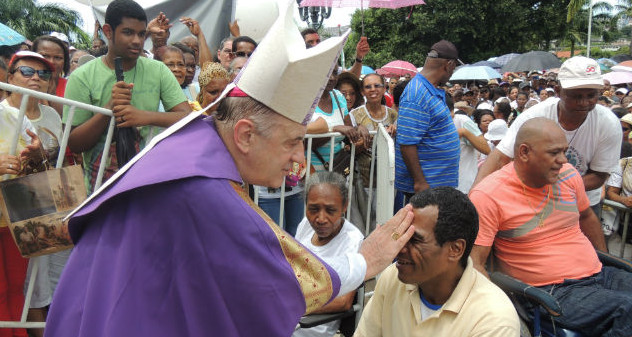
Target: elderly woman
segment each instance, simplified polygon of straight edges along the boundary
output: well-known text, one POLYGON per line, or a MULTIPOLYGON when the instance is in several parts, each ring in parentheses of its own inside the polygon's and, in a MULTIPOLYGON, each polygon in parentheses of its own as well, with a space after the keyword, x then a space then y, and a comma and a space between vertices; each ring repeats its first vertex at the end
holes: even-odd
MULTIPOLYGON (((219 95, 221 94, 230 81, 230 77, 228 73, 221 63, 213 62, 207 62, 202 67, 200 74, 198 78, 200 89, 197 100, 203 109, 216 100, 219 95)), ((206 114, 210 115, 210 113, 217 110, 217 105, 207 109, 206 114)))
MULTIPOLYGON (((61 120, 56 111, 49 107, 39 105, 36 98, 31 98, 26 108, 26 116, 23 121, 21 129, 17 130, 18 122, 18 108, 22 98, 20 94, 10 92, 8 97, 0 103, 0 180, 7 178, 12 178, 19 174, 31 173, 33 167, 39 167, 45 155, 40 146, 40 141, 36 134, 36 127, 49 127, 54 130, 61 130, 61 120), (10 155, 10 145, 17 132, 18 141, 17 155, 10 155)), ((23 290, 28 264, 28 260, 21 257, 3 217, 0 217, 0 296, 0 316, 5 320, 19 320, 24 300, 23 290)), ((47 92, 54 68, 52 64, 39 54, 28 51, 21 51, 14 55, 9 64, 7 82, 10 84, 42 92, 47 92)), ((18 336, 26 336, 25 329, 2 329, 7 335, 18 336)), ((58 134, 51 132, 48 136, 46 143, 51 146, 57 144, 58 134)))
MULTIPOLYGON (((348 203, 348 191, 345 178, 339 173, 324 171, 311 175, 305 184, 305 194, 306 216, 299 225, 296 236, 298 241, 321 258, 329 258, 343 255, 350 252, 357 252, 363 239, 362 233, 351 223, 344 218, 348 203)), ((298 329, 292 337, 313 336, 333 336, 339 328, 340 320, 308 329, 298 329)), ((314 313, 324 313, 345 311, 351 307, 355 293, 355 291, 338 297, 314 313)))

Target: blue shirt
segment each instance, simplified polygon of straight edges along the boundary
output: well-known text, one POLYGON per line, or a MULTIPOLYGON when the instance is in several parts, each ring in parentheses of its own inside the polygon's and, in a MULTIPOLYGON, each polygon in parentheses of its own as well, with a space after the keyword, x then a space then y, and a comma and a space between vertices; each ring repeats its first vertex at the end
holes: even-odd
POLYGON ((460 146, 458 134, 445 101, 445 91, 436 88, 425 78, 421 74, 417 74, 406 87, 401 97, 398 120, 398 126, 395 149, 396 153, 396 171, 395 187, 399 190, 410 193, 414 192, 414 182, 402 158, 400 145, 416 145, 420 164, 425 178, 430 187, 445 186, 457 187, 460 153, 460 146))

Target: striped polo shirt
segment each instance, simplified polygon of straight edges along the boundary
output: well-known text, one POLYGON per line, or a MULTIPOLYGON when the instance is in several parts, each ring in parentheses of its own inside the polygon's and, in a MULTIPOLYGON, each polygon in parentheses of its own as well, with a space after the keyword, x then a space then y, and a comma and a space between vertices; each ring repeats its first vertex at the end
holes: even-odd
POLYGON ((457 187, 460 154, 459 137, 449 110, 445 102, 445 91, 435 88, 422 74, 417 74, 406 87, 401 97, 400 102, 395 150, 396 154, 396 172, 395 187, 399 190, 410 193, 414 192, 414 183, 402 158, 400 145, 416 145, 420 165, 426 180, 431 187, 444 186, 457 187))

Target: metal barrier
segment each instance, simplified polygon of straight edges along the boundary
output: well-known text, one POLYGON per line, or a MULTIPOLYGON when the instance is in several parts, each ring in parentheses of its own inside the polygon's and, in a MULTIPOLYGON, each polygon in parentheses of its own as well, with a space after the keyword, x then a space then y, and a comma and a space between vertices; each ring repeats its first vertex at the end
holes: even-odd
MULTIPOLYGON (((30 97, 33 97, 69 106, 68 116, 67 120, 72 122, 76 107, 82 109, 111 116, 104 149, 95 187, 95 191, 101 185, 106 164, 115 124, 115 120, 111 110, 106 109, 36 91, 0 82, 0 89, 21 94, 22 98, 17 121, 16 136, 12 139, 9 155, 16 155, 19 133, 22 127, 28 101, 30 97)), ((39 261, 34 258, 33 262, 24 304, 20 321, 0 321, 0 328, 45 328, 45 322, 26 322, 31 299, 35 285, 35 281, 39 268, 39 261)), ((61 168, 64 159, 72 124, 69 122, 65 126, 60 145, 60 149, 55 168, 61 168)), ((4 178, 7 179, 9 176, 5 174, 4 178)))
MULTIPOLYGON (((395 161, 394 142, 384 127, 380 123, 378 131, 369 131, 375 137, 372 146, 372 151, 369 186, 373 186, 374 173, 377 169, 376 200, 376 223, 382 223, 393 217, 393 207, 395 192, 394 186, 395 172, 395 161), (376 157, 381 159, 376 162, 376 157)), ((306 164, 307 170, 305 179, 309 178, 312 161, 312 147, 313 139, 318 138, 331 138, 329 143, 330 149, 329 156, 330 160, 329 170, 333 171, 333 166, 330 161, 334 158, 335 138, 343 135, 336 132, 322 134, 306 134, 307 143, 306 152, 306 164)), ((351 201, 353 197, 353 188, 356 148, 352 143, 351 150, 350 172, 348 178, 349 183, 348 200, 351 201)), ((365 218, 365 236, 369 235, 373 196, 373 188, 369 188, 367 203, 367 210, 365 218)), ((284 217, 285 205, 285 188, 280 188, 279 226, 285 228, 285 221, 284 217)), ((254 199, 255 203, 259 203, 259 193, 256 187, 254 199)), ((345 217, 350 220, 352 207, 348 207, 345 217)))
POLYGON ((628 230, 628 226, 630 218, 630 213, 632 210, 626 206, 620 203, 607 199, 603 199, 603 205, 609 206, 615 209, 619 212, 624 214, 624 218, 622 238, 620 250, 619 257, 623 258, 625 249, 626 241, 628 230))

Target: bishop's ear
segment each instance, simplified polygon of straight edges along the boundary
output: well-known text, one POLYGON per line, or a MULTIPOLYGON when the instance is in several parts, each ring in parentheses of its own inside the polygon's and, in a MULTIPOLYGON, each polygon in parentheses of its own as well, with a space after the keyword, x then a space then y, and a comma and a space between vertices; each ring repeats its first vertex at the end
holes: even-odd
POLYGON ((249 152, 253 145, 255 141, 256 129, 255 125, 252 120, 246 119, 241 119, 235 124, 234 128, 233 137, 235 144, 240 151, 245 154, 249 152))

